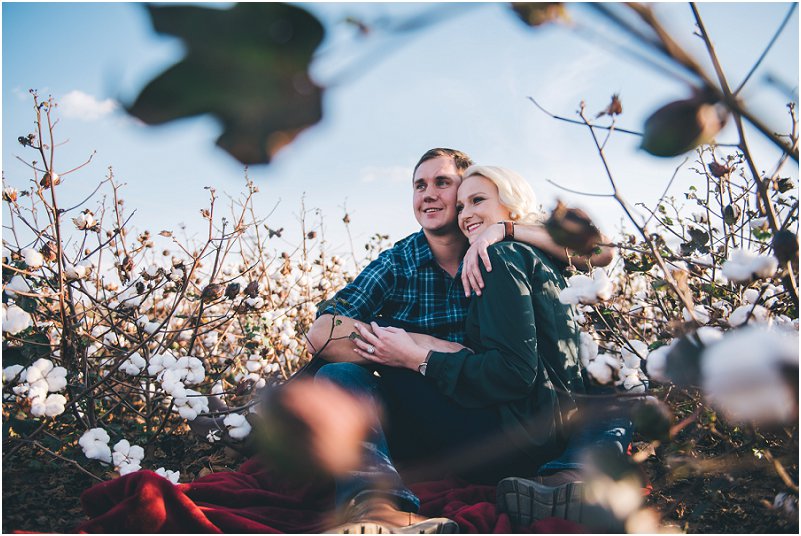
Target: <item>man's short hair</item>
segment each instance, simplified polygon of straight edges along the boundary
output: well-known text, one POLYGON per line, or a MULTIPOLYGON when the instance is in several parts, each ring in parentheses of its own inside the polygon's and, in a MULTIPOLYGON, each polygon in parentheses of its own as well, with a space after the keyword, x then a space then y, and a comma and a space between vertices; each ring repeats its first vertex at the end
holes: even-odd
POLYGON ((469 167, 475 163, 473 161, 468 155, 461 151, 448 148, 435 148, 427 151, 420 159, 414 168, 413 172, 413 176, 421 164, 429 160, 440 157, 448 157, 452 158, 457 169, 460 175, 469 167))

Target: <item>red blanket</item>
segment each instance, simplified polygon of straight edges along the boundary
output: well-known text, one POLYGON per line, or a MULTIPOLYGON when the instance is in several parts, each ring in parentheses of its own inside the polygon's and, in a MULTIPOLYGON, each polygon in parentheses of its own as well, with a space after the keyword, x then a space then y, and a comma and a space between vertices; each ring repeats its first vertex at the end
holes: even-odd
MULTIPOLYGON (((150 471, 141 471, 94 486, 83 493, 81 501, 90 519, 78 526, 77 531, 95 533, 146 533, 155 532, 178 533, 200 532, 223 533, 299 533, 320 532, 333 525, 327 516, 333 504, 333 483, 321 480, 294 483, 279 477, 254 460, 249 460, 238 471, 211 474, 188 484, 176 485, 150 471)), ((432 517, 445 516, 457 522, 462 532, 481 533, 515 533, 507 515, 495 512, 495 487, 468 484, 461 481, 450 480, 415 484, 410 487, 422 501, 421 514, 432 517)), ((540 533, 580 533, 584 530, 578 525, 555 518, 536 522, 521 532, 540 533)))

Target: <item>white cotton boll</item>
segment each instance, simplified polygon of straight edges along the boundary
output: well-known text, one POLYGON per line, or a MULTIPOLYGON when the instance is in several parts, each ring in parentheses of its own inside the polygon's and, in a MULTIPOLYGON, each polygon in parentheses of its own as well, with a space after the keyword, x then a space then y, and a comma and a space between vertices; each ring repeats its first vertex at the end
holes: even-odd
POLYGON ((163 467, 161 467, 157 469, 156 468, 155 473, 170 481, 175 485, 179 484, 180 472, 178 471, 167 470, 163 467))
POLYGON ((629 340, 628 345, 624 345, 621 349, 621 356, 624 366, 631 369, 638 369, 640 366, 641 356, 644 357, 648 355, 648 347, 643 341, 637 340, 629 340))
POLYGON ((166 393, 175 398, 182 398, 186 396, 185 385, 184 387, 183 378, 179 371, 175 369, 167 369, 160 375, 161 387, 166 393))
POLYGON ((759 218, 752 218, 749 222, 749 227, 754 230, 757 229, 764 229, 767 225, 767 216, 759 218))
POLYGON ((604 385, 611 383, 613 380, 615 371, 619 369, 617 360, 616 360, 604 354, 600 355, 587 366, 587 372, 597 383, 604 385))
POLYGON ((258 296, 255 298, 246 298, 244 301, 248 306, 253 308, 256 309, 262 308, 264 304, 264 300, 262 297, 258 296))
POLYGON ((15 364, 7 367, 3 369, 2 374, 2 383, 5 384, 10 382, 16 378, 16 382, 22 382, 26 380, 25 367, 19 364, 15 364))
POLYGON ((148 374, 151 376, 156 376, 160 373, 166 370, 174 367, 177 361, 175 357, 171 354, 168 353, 164 354, 156 354, 151 357, 149 366, 148 367, 148 374))
POLYGON ((744 303, 751 304, 756 304, 760 294, 759 290, 752 288, 747 288, 743 293, 743 299, 744 303))
POLYGON ((673 342, 669 345, 665 345, 655 349, 648 354, 646 361, 646 367, 648 375, 653 379, 660 382, 669 382, 669 379, 666 374, 667 355, 671 350, 673 346, 673 342))
POLYGON ((691 258, 693 264, 700 266, 706 267, 710 267, 714 266, 714 260, 713 256, 709 253, 702 255, 698 255, 696 252, 691 258))
POLYGON ((103 341, 104 345, 109 346, 123 346, 122 340, 115 331, 110 330, 103 335, 103 341))
POLYGON ((138 465, 144 457, 144 451, 142 447, 137 445, 131 445, 128 440, 122 438, 114 447, 112 457, 113 462, 115 466, 120 467, 124 464, 134 464, 138 465))
POLYGON ((645 393, 646 388, 644 383, 637 372, 636 370, 633 374, 629 374, 624 377, 623 386, 626 392, 633 393, 645 393))
POLYGON ((224 388, 221 381, 217 381, 212 387, 211 391, 211 395, 217 398, 218 400, 223 401, 224 388))
POLYGON ((716 310, 719 311, 724 318, 729 316, 732 310, 732 307, 730 303, 724 300, 717 300, 712 302, 711 307, 716 310))
POLYGON ((151 278, 155 278, 158 276, 160 268, 156 265, 154 264, 150 264, 144 271, 144 272, 147 276, 151 278))
POLYGON ((704 346, 708 346, 722 339, 724 335, 723 331, 719 328, 707 326, 705 326, 698 329, 695 333, 698 338, 704 346))
POLYGON ((760 255, 748 250, 737 249, 732 252, 728 260, 723 263, 722 270, 722 274, 728 279, 735 282, 744 282, 749 281, 753 278, 767 278, 772 276, 775 272, 778 266, 778 261, 774 256, 760 255))
POLYGON ((66 388, 66 375, 67 371, 64 367, 54 366, 53 362, 44 358, 40 358, 31 365, 26 371, 27 381, 31 384, 44 382, 45 392, 56 392, 66 388))
POLYGON ((72 220, 73 222, 79 230, 85 230, 93 228, 95 226, 96 222, 92 212, 87 209, 72 220))
MULTIPOLYGON (((693 309, 695 316, 699 323, 703 324, 707 324, 711 319, 710 313, 707 308, 703 305, 696 305, 693 309)), ((685 306, 682 313, 684 320, 688 322, 692 320, 692 318, 689 312, 685 306)))
POLYGON ((214 346, 218 341, 219 336, 217 331, 211 331, 203 337, 202 343, 206 348, 210 348, 214 346))
POLYGON ((129 356, 120 368, 121 371, 132 376, 135 376, 141 373, 141 371, 145 368, 146 364, 145 359, 137 352, 135 352, 129 356))
POLYGON ((769 321, 770 312, 764 307, 760 305, 755 305, 747 304, 736 308, 729 317, 728 322, 732 327, 736 327, 745 323, 747 318, 749 324, 754 323, 765 323, 769 321))
POLYGON ((33 322, 31 315, 16 305, 7 306, 3 304, 2 325, 2 331, 14 335, 32 326, 33 322))
POLYGON ((141 470, 141 465, 137 462, 124 462, 118 466, 118 471, 121 477, 131 473, 141 470))
POLYGON ((13 298, 17 298, 17 292, 29 293, 33 292, 27 280, 20 275, 14 275, 4 288, 4 290, 9 297, 13 298))
POLYGON ((205 370, 202 363, 198 358, 190 356, 183 356, 177 360, 174 368, 179 374, 186 384, 194 384, 201 383, 205 378, 205 370))
POLYGON ((190 421, 195 419, 199 413, 203 413, 209 411, 207 398, 196 391, 191 389, 186 389, 185 395, 174 399, 175 403, 174 410, 178 412, 182 417, 190 421))
POLYGON ((81 437, 78 442, 87 458, 100 460, 109 463, 112 459, 111 450, 108 444, 110 438, 107 432, 101 428, 94 428, 86 431, 81 437))
POLYGON ((24 261, 28 268, 34 269, 38 269, 42 266, 44 262, 44 258, 42 254, 34 249, 30 248, 26 248, 21 251, 21 255, 24 261))
POLYGON ((568 287, 561 291, 559 298, 562 303, 569 304, 592 304, 611 298, 614 290, 614 286, 604 270, 597 268, 592 273, 592 278, 582 274, 575 275, 568 280, 568 287))
POLYGON ((223 421, 224 425, 228 428, 228 432, 231 438, 236 439, 243 439, 248 436, 251 430, 251 426, 248 422, 244 415, 238 414, 229 414, 223 421))
POLYGON ((250 372, 254 373, 260 371, 262 368, 262 364, 258 361, 252 360, 248 360, 245 364, 245 368, 250 372))
POLYGON ((704 351, 701 362, 702 384, 706 398, 731 421, 736 423, 749 422, 764 424, 787 423, 797 419, 797 397, 784 372, 783 368, 797 368, 799 363, 797 332, 773 331, 755 325, 728 332, 723 339, 704 351))
POLYGON ((562 290, 559 295, 559 299, 561 303, 575 305, 579 303, 594 303, 595 295, 593 291, 591 293, 592 281, 589 277, 582 274, 578 274, 569 278, 567 287, 562 290))
POLYGON ((64 412, 67 400, 63 395, 57 394, 52 394, 45 397, 43 396, 37 396, 31 399, 31 415, 38 417, 44 416, 51 417, 56 416, 64 412))
POLYGON ((144 328, 150 320, 149 319, 146 315, 141 315, 136 321, 136 325, 141 328, 144 328))
POLYGON ((174 281, 175 282, 179 282, 183 280, 185 275, 185 273, 183 269, 179 268, 175 267, 177 268, 174 268, 170 271, 169 276, 170 280, 174 281))

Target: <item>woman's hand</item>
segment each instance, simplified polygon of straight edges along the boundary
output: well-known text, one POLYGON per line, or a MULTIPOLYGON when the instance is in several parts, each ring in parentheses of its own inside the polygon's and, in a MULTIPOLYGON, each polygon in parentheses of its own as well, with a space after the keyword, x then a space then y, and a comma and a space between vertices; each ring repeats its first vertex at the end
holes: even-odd
POLYGON ((482 261, 487 271, 491 271, 491 264, 487 251, 489 246, 503 240, 504 230, 503 225, 496 225, 490 226, 477 236, 465 254, 462 265, 462 272, 461 277, 466 297, 470 297, 472 289, 480 297, 484 284, 479 263, 482 261))
POLYGON ((357 346, 354 350, 359 356, 371 362, 398 368, 407 368, 416 371, 419 365, 424 362, 428 354, 428 350, 417 344, 405 330, 398 328, 390 327, 382 328, 372 321, 371 326, 372 332, 356 323, 356 329, 363 339, 356 338, 352 341, 357 346))

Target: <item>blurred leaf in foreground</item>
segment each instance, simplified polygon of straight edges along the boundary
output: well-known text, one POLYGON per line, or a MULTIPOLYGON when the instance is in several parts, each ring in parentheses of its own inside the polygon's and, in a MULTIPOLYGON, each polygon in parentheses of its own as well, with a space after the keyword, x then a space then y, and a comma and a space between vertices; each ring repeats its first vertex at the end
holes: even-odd
POLYGON ((511 4, 513 10, 523 22, 530 26, 539 26, 551 22, 557 22, 561 20, 567 20, 568 16, 563 3, 559 2, 516 2, 511 4))
POLYGON ((322 89, 308 77, 308 67, 314 51, 323 39, 324 29, 318 20, 303 9, 281 3, 239 3, 227 11, 195 6, 147 6, 156 32, 180 37, 187 47, 186 56, 149 83, 128 109, 129 113, 151 125, 161 124, 181 118, 210 113, 221 121, 224 130, 216 143, 244 164, 267 163, 280 148, 293 140, 300 132, 320 120, 322 89))

